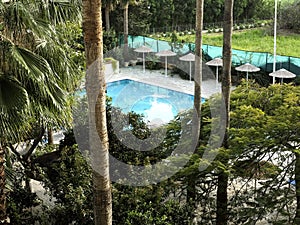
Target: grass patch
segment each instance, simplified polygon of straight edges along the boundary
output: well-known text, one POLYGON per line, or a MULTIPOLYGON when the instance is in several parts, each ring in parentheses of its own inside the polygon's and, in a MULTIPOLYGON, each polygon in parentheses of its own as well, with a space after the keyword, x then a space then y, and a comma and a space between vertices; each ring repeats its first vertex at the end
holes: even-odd
MULTIPOLYGON (((242 50, 252 51, 259 52, 266 52, 273 53, 274 39, 273 34, 270 34, 271 32, 265 28, 254 29, 241 31, 234 31, 232 38, 232 48, 242 50)), ((293 34, 283 31, 277 32, 277 54, 282 55, 300 57, 300 34, 293 34)), ((215 34, 205 34, 203 38, 203 44, 206 44, 218 46, 222 46, 223 39, 223 35, 219 33, 215 34)))
MULTIPOLYGON (((268 52, 273 54, 273 48, 274 44, 273 41, 274 39, 273 34, 270 30, 270 28, 257 28, 255 29, 236 31, 233 32, 232 41, 232 48, 234 49, 250 51, 261 52, 268 52)), ((277 55, 300 57, 300 34, 294 34, 287 31, 279 31, 277 34, 277 55)), ((204 33, 203 36, 203 44, 206 44, 216 46, 222 46, 223 42, 223 33, 204 33)), ((194 43, 195 39, 195 35, 185 35, 178 37, 179 41, 183 40, 186 42, 194 43)), ((169 41, 167 37, 164 38, 164 40, 169 41)))

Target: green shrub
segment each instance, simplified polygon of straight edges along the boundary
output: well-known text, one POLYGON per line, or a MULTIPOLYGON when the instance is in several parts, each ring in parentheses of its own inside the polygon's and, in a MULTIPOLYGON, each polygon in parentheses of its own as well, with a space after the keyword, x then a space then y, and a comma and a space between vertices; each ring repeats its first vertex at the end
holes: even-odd
POLYGON ((155 70, 159 70, 161 68, 161 64, 159 60, 159 57, 154 55, 148 55, 146 58, 146 60, 145 65, 146 69, 155 70))

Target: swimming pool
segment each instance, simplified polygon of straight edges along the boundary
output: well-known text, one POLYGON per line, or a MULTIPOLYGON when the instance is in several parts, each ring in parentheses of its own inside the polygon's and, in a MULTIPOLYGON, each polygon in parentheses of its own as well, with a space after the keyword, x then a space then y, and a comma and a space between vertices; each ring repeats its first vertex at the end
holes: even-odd
POLYGON ((164 88, 128 79, 111 82, 107 84, 107 95, 112 98, 112 105, 118 107, 125 113, 132 111, 144 115, 145 121, 149 121, 151 123, 166 123, 173 119, 180 112, 189 109, 193 108, 193 95, 187 94, 169 89, 164 88))

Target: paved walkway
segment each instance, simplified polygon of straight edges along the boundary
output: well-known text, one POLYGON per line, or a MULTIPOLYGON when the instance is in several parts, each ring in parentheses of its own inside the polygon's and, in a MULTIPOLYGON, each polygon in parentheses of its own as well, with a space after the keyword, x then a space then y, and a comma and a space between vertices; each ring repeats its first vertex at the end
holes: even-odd
MULTIPOLYGON (((194 81, 190 81, 182 79, 177 75, 168 75, 168 77, 165 76, 165 70, 147 70, 146 69, 144 73, 142 67, 138 65, 134 67, 124 67, 120 68, 120 72, 119 73, 107 75, 106 78, 107 82, 110 82, 123 79, 129 79, 138 81, 158 86, 178 91, 189 94, 194 94, 194 81)), ((216 84, 216 80, 210 79, 202 81, 202 97, 207 98, 214 94, 218 92, 220 93, 221 87, 220 83, 216 84)))

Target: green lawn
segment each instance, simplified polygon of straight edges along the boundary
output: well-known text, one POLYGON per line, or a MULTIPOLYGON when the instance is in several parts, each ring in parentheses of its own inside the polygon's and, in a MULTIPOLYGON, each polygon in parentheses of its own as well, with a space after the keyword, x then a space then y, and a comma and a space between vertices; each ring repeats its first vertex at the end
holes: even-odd
MULTIPOLYGON (((261 52, 268 52, 273 54, 274 39, 273 34, 270 27, 265 28, 259 28, 248 30, 233 31, 232 44, 232 48, 240 50, 254 51, 261 52)), ((280 55, 300 57, 300 34, 294 34, 287 32, 279 31, 277 34, 277 54, 280 55)), ((218 33, 203 33, 203 44, 207 44, 217 46, 222 46, 223 37, 222 32, 218 33)), ((195 35, 187 35, 183 36, 178 37, 180 41, 183 40, 186 42, 194 43, 195 35)), ((162 38, 165 40, 170 41, 169 38, 162 38)))
MULTIPOLYGON (((274 38, 272 33, 264 28, 259 28, 261 29, 256 29, 240 31, 234 31, 232 39, 232 47, 235 49, 252 51, 263 52, 268 52, 273 53, 274 43, 274 38)), ((300 34, 293 34, 278 32, 277 37, 277 54, 282 55, 300 57, 300 34)), ((223 37, 222 33, 217 33, 215 34, 204 34, 203 39, 203 44, 208 44, 218 46, 222 46, 223 37)))

